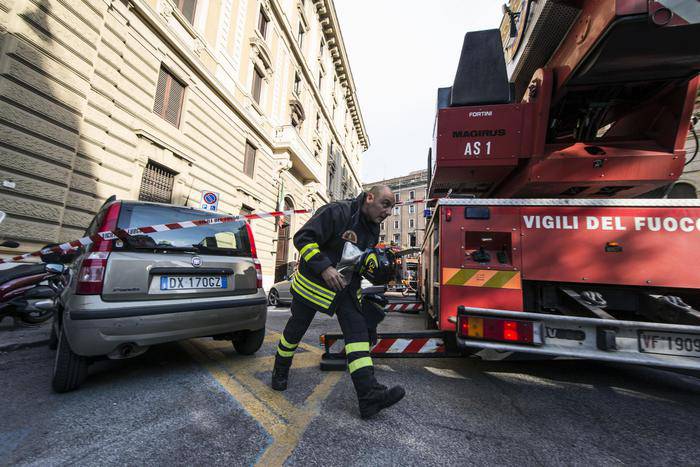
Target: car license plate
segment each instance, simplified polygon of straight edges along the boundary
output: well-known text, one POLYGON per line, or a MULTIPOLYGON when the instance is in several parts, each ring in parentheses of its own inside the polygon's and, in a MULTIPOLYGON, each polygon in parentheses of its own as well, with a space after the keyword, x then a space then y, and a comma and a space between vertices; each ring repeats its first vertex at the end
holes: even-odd
POLYGON ((671 333, 651 331, 639 331, 639 340, 640 352, 670 355, 695 357, 700 358, 700 335, 694 334, 671 333))
POLYGON ((191 289, 195 290, 202 289, 227 289, 227 277, 219 276, 160 276, 160 290, 186 290, 191 289))

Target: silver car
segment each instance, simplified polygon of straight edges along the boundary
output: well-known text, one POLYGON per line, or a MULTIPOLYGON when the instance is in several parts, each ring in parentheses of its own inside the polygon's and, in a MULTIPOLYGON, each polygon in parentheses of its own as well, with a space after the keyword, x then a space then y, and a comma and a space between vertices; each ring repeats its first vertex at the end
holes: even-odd
MULTIPOLYGON (((292 275, 274 284, 271 288, 268 294, 268 304, 272 306, 285 306, 290 305, 292 301, 291 288, 291 283, 293 279, 293 272, 292 275)), ((363 294, 378 293, 380 294, 385 292, 386 288, 383 286, 374 286, 367 280, 363 278, 361 285, 363 294)))
MULTIPOLYGON (((81 249, 71 268, 70 281, 61 297, 60 309, 54 319, 53 346, 57 350, 52 384, 55 391, 64 392, 77 388, 85 379, 89 362, 99 357, 119 359, 141 355, 151 345, 204 336, 231 340, 237 352, 247 355, 255 353, 263 344, 267 311, 265 294, 262 288, 262 276, 250 225, 242 222, 204 223, 200 226, 180 229, 155 229, 147 235, 131 236, 122 231, 117 240, 99 241, 81 249)), ((114 201, 106 204, 94 218, 85 235, 144 226, 170 224, 183 221, 204 221, 217 216, 213 213, 180 206, 128 201, 114 201)))
POLYGON ((268 294, 268 304, 272 306, 279 306, 290 305, 292 300, 291 288, 292 277, 287 277, 272 286, 268 294))

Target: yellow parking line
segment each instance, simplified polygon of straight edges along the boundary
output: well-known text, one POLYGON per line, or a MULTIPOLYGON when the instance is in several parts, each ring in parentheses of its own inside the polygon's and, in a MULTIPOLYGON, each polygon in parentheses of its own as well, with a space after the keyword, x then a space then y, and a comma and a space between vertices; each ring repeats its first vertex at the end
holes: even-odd
MULTIPOLYGON (((258 460, 257 465, 283 465, 296 447, 309 424, 319 413, 321 403, 326 399, 341 377, 340 373, 324 373, 320 382, 300 407, 295 405, 286 398, 283 393, 274 391, 255 376, 262 370, 271 372, 275 356, 243 357, 226 355, 232 344, 225 341, 192 341, 183 343, 184 347, 196 361, 206 368, 225 390, 239 402, 250 416, 257 420, 273 440, 258 460)), ((295 354, 291 379, 293 385, 295 369, 313 367, 318 367, 321 349, 301 342, 299 347, 308 351, 295 354)), ((277 333, 270 333, 264 338, 267 344, 276 344, 281 336, 277 333)))

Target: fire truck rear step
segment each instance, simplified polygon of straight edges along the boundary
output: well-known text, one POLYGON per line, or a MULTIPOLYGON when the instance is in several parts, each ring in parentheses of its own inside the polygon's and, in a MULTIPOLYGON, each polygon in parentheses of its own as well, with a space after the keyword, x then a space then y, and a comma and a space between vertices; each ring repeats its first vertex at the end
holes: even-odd
MULTIPOLYGON (((375 359, 388 358, 430 358, 457 357, 462 355, 453 348, 454 333, 439 331, 419 331, 411 332, 378 333, 377 342, 370 350, 371 357, 375 359)), ((342 334, 322 334, 320 339, 324 352, 321 359, 320 368, 324 371, 344 371, 346 367, 346 359, 344 349, 344 340, 342 334)))

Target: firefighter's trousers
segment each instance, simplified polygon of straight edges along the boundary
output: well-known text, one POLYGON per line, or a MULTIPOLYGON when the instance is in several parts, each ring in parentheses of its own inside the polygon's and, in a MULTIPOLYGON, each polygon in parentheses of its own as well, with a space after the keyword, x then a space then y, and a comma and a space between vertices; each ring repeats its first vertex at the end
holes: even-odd
MULTIPOLYGON (((337 317, 344 337, 346 354, 349 370, 359 397, 361 401, 365 393, 376 386, 372 360, 370 356, 370 345, 367 324, 364 317, 357 308, 349 294, 345 292, 336 310, 337 317)), ((291 308, 291 316, 286 325, 279 343, 275 363, 277 368, 290 367, 294 353, 313 319, 316 311, 301 302, 293 300, 291 308)))

